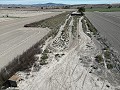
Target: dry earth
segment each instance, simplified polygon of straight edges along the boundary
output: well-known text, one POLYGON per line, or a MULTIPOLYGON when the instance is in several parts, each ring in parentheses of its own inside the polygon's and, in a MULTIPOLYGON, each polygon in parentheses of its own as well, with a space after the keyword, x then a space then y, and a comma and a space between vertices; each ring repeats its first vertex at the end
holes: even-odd
MULTIPOLYGON (((68 34, 69 41, 63 45, 64 49, 59 48, 59 49, 54 46, 53 42, 56 41, 60 42, 64 40, 63 39, 61 36, 62 35, 61 33, 66 23, 62 26, 61 27, 59 32, 57 36, 53 39, 51 39, 47 40, 45 45, 43 48, 44 50, 47 46, 48 49, 52 51, 53 52, 49 54, 48 62, 50 62, 46 65, 41 67, 41 68, 38 72, 34 71, 35 66, 31 68, 31 73, 30 71, 29 76, 27 72, 20 72, 16 73, 23 77, 24 80, 19 83, 18 88, 21 90, 115 90, 115 87, 114 87, 109 83, 105 80, 103 80, 97 76, 89 72, 93 71, 92 70, 91 66, 93 63, 94 57, 96 56, 96 52, 97 48, 91 38, 89 37, 83 32, 82 28, 81 17, 77 26, 77 34, 75 38, 72 37, 74 37, 71 32, 71 31, 73 24, 74 19, 71 19, 71 22, 70 22, 68 31, 65 33, 68 34), (59 54, 59 57, 55 57, 56 54, 59 54)), ((39 64, 39 60, 37 63, 39 64)), ((61 44, 60 47, 62 47, 61 44)))

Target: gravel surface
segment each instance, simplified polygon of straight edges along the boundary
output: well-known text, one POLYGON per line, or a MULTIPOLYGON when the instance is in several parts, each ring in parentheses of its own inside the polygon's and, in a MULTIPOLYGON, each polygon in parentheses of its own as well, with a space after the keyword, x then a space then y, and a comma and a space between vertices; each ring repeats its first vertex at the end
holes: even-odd
POLYGON ((107 39, 115 49, 120 55, 120 18, 116 17, 115 16, 115 15, 120 16, 119 14, 120 14, 119 12, 113 12, 115 13, 111 12, 112 13, 108 12, 110 13, 104 12, 106 13, 94 12, 87 12, 86 15, 88 18, 100 33, 104 38, 108 38, 107 39))

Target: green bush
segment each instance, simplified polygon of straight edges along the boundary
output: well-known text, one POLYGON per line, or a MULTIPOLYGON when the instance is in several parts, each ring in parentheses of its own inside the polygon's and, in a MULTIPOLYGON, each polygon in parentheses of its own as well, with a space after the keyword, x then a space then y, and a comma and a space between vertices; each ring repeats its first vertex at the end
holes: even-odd
POLYGON ((111 55, 110 51, 106 50, 104 53, 104 57, 107 59, 111 59, 111 55))
POLYGON ((47 64, 46 59, 48 59, 48 55, 45 53, 43 53, 41 58, 40 65, 46 65, 47 64))
POLYGON ((110 69, 114 68, 113 67, 113 65, 111 64, 107 64, 107 68, 110 69))
POLYGON ((103 61, 102 55, 98 55, 95 57, 95 61, 99 63, 103 61))
POLYGON ((41 58, 43 60, 48 59, 48 57, 46 53, 44 53, 41 58))
POLYGON ((43 53, 49 53, 49 50, 47 49, 45 49, 43 53))
POLYGON ((78 12, 85 12, 85 7, 78 7, 78 12))

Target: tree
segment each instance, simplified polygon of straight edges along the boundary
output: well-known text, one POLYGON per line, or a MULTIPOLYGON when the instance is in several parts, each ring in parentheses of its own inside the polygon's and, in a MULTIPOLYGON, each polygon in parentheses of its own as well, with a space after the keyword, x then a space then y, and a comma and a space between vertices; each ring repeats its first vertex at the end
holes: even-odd
POLYGON ((78 7, 78 12, 80 12, 82 16, 83 15, 85 14, 82 12, 85 12, 85 7, 78 7))
POLYGON ((91 10, 93 7, 90 7, 91 10))
POLYGON ((78 12, 83 12, 81 13, 85 12, 85 7, 78 7, 78 12))
POLYGON ((70 6, 64 6, 64 9, 70 9, 70 6))
POLYGON ((108 9, 112 8, 111 4, 110 6, 109 4, 108 9))

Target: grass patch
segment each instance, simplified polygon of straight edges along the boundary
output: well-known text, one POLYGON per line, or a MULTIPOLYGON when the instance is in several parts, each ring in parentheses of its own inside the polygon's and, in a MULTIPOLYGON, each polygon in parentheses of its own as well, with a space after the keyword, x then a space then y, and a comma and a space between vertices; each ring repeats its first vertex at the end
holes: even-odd
POLYGON ((93 12, 97 11, 102 12, 115 12, 120 11, 120 8, 109 8, 111 9, 105 8, 95 8, 89 9, 91 8, 86 8, 86 12, 93 12))

